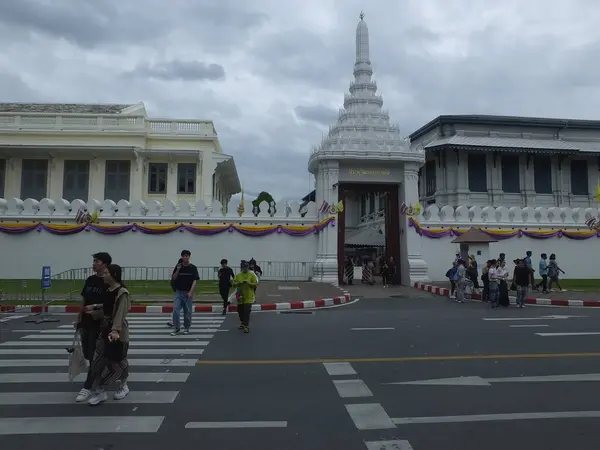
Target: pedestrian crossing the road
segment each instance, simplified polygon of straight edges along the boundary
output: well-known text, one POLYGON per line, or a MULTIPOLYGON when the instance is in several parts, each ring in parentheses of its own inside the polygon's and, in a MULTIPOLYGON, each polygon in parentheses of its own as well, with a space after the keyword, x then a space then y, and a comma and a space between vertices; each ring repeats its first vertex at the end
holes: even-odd
POLYGON ((132 314, 128 319, 130 326, 130 346, 128 356, 130 367, 128 383, 131 392, 123 400, 113 400, 111 395, 106 403, 94 409, 86 403, 76 403, 75 399, 85 380, 85 374, 81 374, 71 383, 68 377, 68 355, 66 349, 72 345, 74 330, 68 320, 63 320, 58 327, 50 329, 14 329, 4 334, 4 342, 0 342, 0 436, 35 434, 134 433, 153 433, 159 430, 171 405, 177 400, 182 385, 188 381, 191 371, 211 341, 221 330, 225 317, 214 314, 204 314, 194 317, 191 333, 187 335, 170 336, 171 329, 166 325, 171 316, 165 315, 132 314), (132 414, 139 406, 144 410, 144 414, 132 414), (98 416, 98 408, 102 409, 102 416, 98 416))

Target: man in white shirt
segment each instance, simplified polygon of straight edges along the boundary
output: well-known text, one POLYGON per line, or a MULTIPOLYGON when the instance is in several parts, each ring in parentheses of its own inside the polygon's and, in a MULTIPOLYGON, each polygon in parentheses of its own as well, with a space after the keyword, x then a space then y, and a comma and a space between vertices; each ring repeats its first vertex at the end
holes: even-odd
POLYGON ((488 271, 489 285, 489 299, 492 309, 495 309, 499 307, 499 279, 497 269, 497 260, 490 260, 490 266, 488 271))
POLYGON ((465 285, 466 272, 465 265, 465 261, 461 258, 457 259, 456 286, 456 302, 460 303, 464 303, 465 285))

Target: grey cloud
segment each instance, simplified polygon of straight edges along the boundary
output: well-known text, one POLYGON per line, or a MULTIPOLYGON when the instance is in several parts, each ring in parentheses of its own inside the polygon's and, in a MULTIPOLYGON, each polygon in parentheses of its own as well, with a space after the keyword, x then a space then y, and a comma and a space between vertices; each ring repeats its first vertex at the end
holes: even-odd
MULTIPOLYGON (((151 115, 181 118, 213 119, 225 152, 234 155, 244 186, 253 191, 268 190, 277 198, 303 195, 311 188, 306 171, 309 149, 320 141, 323 127, 335 121, 335 103, 341 106, 351 78, 354 59, 354 36, 360 0, 333 1, 335 12, 309 1, 183 0, 145 0, 143 8, 134 0, 79 0, 75 9, 68 0, 1 0, 0 5, 0 38, 8 44, 0 59, 0 97, 13 101, 134 102, 144 100, 151 115), (173 83, 165 90, 163 79, 196 80, 207 71, 200 63, 183 67, 142 65, 147 77, 118 77, 128 61, 174 61, 215 61, 227 68, 227 77, 207 90, 205 83, 173 83), (314 8, 315 22, 306 23, 299 7, 314 8), (64 40, 85 48, 85 58, 78 49, 65 51, 64 40), (22 40, 31 34, 38 38, 35 46, 22 40)), ((438 115, 462 113, 528 115, 598 119, 600 82, 597 78, 600 35, 595 9, 575 0, 567 5, 550 0, 543 4, 532 0, 525 9, 515 0, 508 0, 495 7, 490 21, 484 2, 458 0, 442 10, 435 9, 436 1, 404 2, 382 0, 366 12, 370 32, 371 58, 380 92, 393 122, 399 122, 405 136, 438 115), (559 8, 561 15, 549 14, 559 8), (516 21, 513 11, 520 11, 516 21)))
POLYGON ((216 64, 208 64, 197 61, 190 61, 172 60, 172 61, 154 64, 144 63, 138 64, 134 70, 128 73, 132 75, 153 78, 166 81, 181 80, 181 81, 218 80, 223 80, 225 77, 225 71, 223 66, 216 64))
POLYGON ((30 87, 19 75, 6 72, 6 73, 0 72, 0 97, 3 102, 38 102, 43 101, 44 96, 30 87))
POLYGON ((130 4, 107 1, 78 0, 76 8, 70 0, 54 0, 50 1, 38 0, 5 0, 0 3, 0 22, 11 28, 24 28, 30 32, 43 34, 53 38, 64 39, 85 48, 92 48, 105 41, 117 42, 128 38, 142 40, 160 35, 166 31, 164 26, 160 26, 160 16, 153 16, 144 14, 145 8, 133 8, 130 4))
POLYGON ((54 38, 63 39, 81 47, 90 49, 107 44, 115 46, 137 46, 153 40, 157 49, 170 47, 170 36, 184 33, 189 41, 220 52, 245 41, 250 30, 265 23, 268 18, 258 7, 242 0, 170 0, 167 5, 161 0, 145 0, 141 3, 136 0, 78 0, 75 7, 71 0, 1 0, 0 5, 0 32, 4 26, 6 34, 14 39, 28 33, 35 33, 54 38))
POLYGON ((295 108, 294 111, 299 119, 303 120, 308 121, 327 126, 331 124, 336 118, 338 113, 338 110, 323 105, 319 105, 305 106, 300 105, 295 108))

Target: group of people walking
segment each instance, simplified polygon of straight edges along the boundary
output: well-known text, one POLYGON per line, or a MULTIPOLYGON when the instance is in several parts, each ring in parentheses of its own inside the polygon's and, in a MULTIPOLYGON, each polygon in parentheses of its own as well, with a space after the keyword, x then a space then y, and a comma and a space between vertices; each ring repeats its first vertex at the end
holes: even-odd
MULTIPOLYGON (((104 252, 93 254, 93 268, 94 274, 87 278, 81 292, 82 300, 81 310, 74 322, 74 326, 79 337, 84 357, 89 363, 88 373, 83 386, 75 398, 76 402, 87 402, 94 407, 108 400, 107 387, 117 383, 117 389, 113 396, 115 400, 123 400, 130 392, 127 382, 129 375, 129 365, 127 357, 129 346, 129 329, 127 316, 131 308, 131 299, 130 294, 122 279, 122 269, 118 264, 113 264, 111 254, 104 252)), ((245 333, 249 333, 249 324, 252 307, 262 271, 255 260, 241 261, 240 272, 236 275, 228 265, 228 261, 223 258, 219 272, 219 282, 220 292, 223 299, 223 314, 225 314, 230 301, 229 291, 234 287, 240 324, 238 328, 245 333)), ((170 335, 189 334, 191 330, 194 292, 199 276, 197 267, 190 262, 191 252, 184 249, 172 275, 171 285, 174 291, 174 306, 172 318, 168 325, 174 329, 170 335), (180 317, 183 310, 183 331, 180 317)))
MULTIPOLYGON (((510 290, 516 291, 516 303, 519 308, 523 308, 526 295, 529 289, 538 290, 542 288, 544 293, 551 289, 553 282, 560 289, 564 291, 561 287, 559 281, 559 273, 566 273, 559 267, 555 254, 551 254, 549 260, 546 254, 542 253, 538 266, 541 279, 540 283, 535 282, 535 270, 531 262, 532 252, 527 250, 525 257, 512 260, 515 265, 510 286, 508 282, 511 277, 506 265, 506 258, 504 253, 500 253, 499 258, 488 260, 482 269, 481 279, 483 283, 482 300, 490 303, 491 307, 495 309, 501 306, 508 307, 510 303, 509 294, 510 290)), ((468 263, 457 253, 453 266, 446 274, 451 284, 451 298, 455 298, 457 302, 463 303, 465 298, 465 290, 469 287, 473 289, 479 289, 477 262, 473 254, 468 256, 468 263)))
POLYGON ((129 331, 127 315, 131 307, 130 295, 122 280, 122 268, 113 263, 110 254, 102 252, 93 255, 93 269, 95 273, 86 279, 82 292, 82 307, 74 325, 81 338, 81 343, 84 356, 89 362, 89 368, 84 385, 76 397, 76 402, 87 402, 94 407, 109 399, 105 388, 115 383, 119 384, 114 396, 114 400, 121 400, 129 394, 127 382, 129 371, 127 356, 129 345, 129 331))
MULTIPOLYGON (((262 270, 253 257, 248 261, 242 260, 240 264, 240 272, 236 275, 232 268, 228 266, 228 260, 223 258, 220 262, 221 266, 218 272, 218 278, 219 292, 223 302, 222 315, 226 315, 228 307, 231 303, 231 289, 235 287, 235 297, 240 324, 239 329, 249 334, 249 324, 251 311, 262 270)), ((197 267, 190 262, 191 254, 190 250, 183 250, 176 266, 173 271, 171 283, 174 293, 174 305, 172 319, 166 324, 173 329, 170 336, 175 336, 182 333, 180 317, 183 310, 183 334, 189 334, 192 321, 193 301, 196 284, 200 277, 197 267)))

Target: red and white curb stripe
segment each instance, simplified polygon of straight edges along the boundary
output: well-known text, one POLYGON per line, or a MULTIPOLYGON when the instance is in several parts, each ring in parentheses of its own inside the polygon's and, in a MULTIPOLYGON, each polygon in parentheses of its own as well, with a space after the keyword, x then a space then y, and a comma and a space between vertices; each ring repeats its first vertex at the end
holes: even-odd
MULTIPOLYGON (((256 303, 252 305, 252 311, 278 311, 291 310, 314 309, 322 308, 346 304, 351 302, 351 298, 349 293, 344 293, 344 295, 331 298, 309 301, 286 302, 262 304, 256 303)), ((132 313, 173 313, 173 305, 161 305, 157 306, 147 305, 133 305, 130 311, 132 313)), ((24 306, 0 305, 0 312, 38 313, 42 312, 42 306, 24 306)), ((80 309, 79 305, 50 305, 45 308, 45 312, 54 313, 79 313, 80 309)), ((222 306, 217 304, 210 305, 194 305, 194 313, 218 313, 222 311, 222 306)), ((237 312, 237 305, 229 305, 228 312, 237 312)))
MULTIPOLYGON (((532 297, 529 297, 525 299, 525 303, 528 304, 550 306, 575 307, 600 307, 600 301, 575 300, 565 299, 536 298, 532 297)), ((416 282, 413 285, 414 288, 428 292, 437 295, 448 297, 450 296, 450 289, 433 285, 416 282)), ((481 294, 471 293, 471 299, 476 300, 481 300, 481 294)), ((512 295, 510 298, 512 304, 516 304, 516 298, 512 295)))

